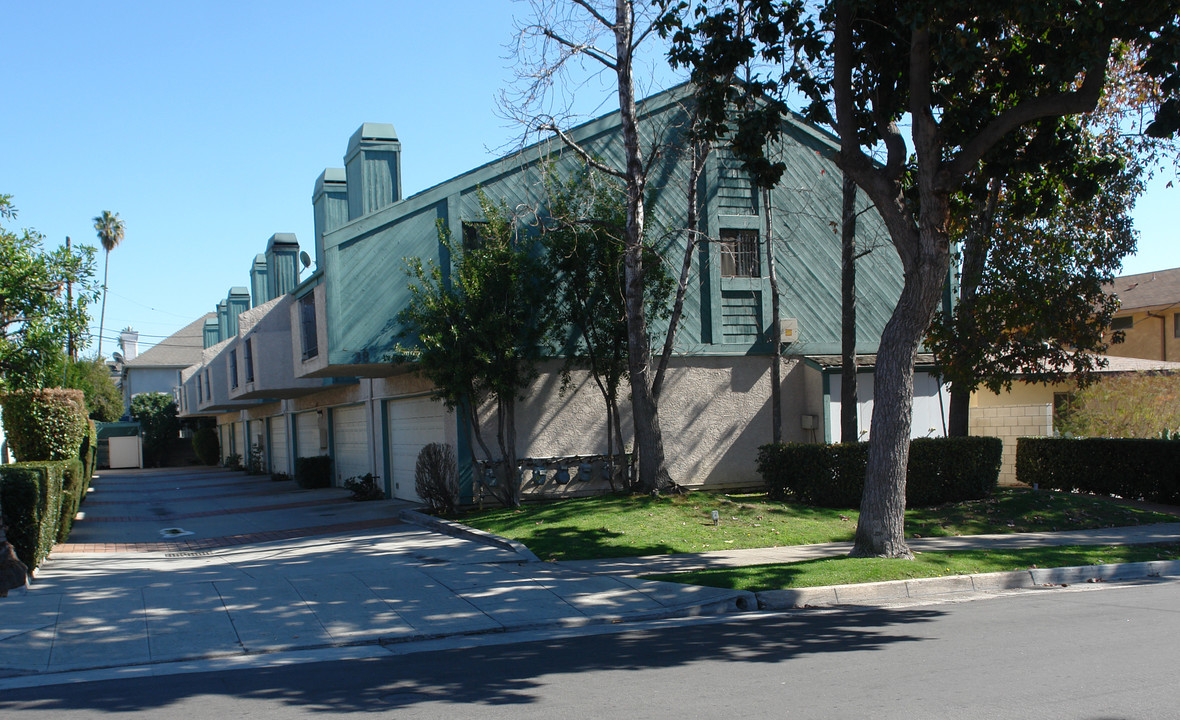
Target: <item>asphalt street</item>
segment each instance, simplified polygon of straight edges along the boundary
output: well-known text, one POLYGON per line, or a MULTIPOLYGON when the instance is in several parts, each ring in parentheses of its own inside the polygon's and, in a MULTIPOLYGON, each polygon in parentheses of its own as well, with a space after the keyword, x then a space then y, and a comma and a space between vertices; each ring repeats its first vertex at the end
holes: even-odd
POLYGON ((0 717, 63 719, 144 715, 155 718, 271 718, 332 717, 357 714, 411 718, 827 718, 1031 718, 1062 719, 1159 718, 1176 716, 1175 668, 1180 664, 1180 583, 1158 581, 1134 586, 1079 586, 1071 589, 997 596, 978 601, 667 620, 617 628, 588 628, 544 637, 533 634, 451 638, 436 644, 361 649, 355 659, 287 664, 276 657, 264 666, 4 691, 0 698, 0 717))

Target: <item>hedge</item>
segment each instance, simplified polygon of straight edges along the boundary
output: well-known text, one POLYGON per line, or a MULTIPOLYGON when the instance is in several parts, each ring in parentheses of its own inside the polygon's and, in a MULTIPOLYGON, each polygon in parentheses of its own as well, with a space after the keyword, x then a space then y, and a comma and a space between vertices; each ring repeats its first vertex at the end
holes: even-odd
POLYGON ((91 480, 97 467, 98 444, 97 427, 94 420, 88 419, 87 433, 84 437, 79 452, 79 459, 83 463, 82 478, 82 485, 79 491, 79 504, 86 500, 91 480))
POLYGON ((5 432, 16 459, 22 461, 64 460, 76 457, 87 430, 87 415, 82 390, 53 388, 34 390, 15 390, 4 396, 2 401, 5 432))
POLYGON ((331 457, 326 455, 307 457, 300 457, 296 459, 295 470, 295 478, 298 485, 304 488, 325 488, 331 486, 331 468, 332 464, 331 457))
POLYGON ((1053 490, 1076 491, 1134 499, 1142 499, 1168 504, 1180 504, 1180 441, 1167 439, 1101 438, 1020 438, 1017 445, 1016 464, 1017 478, 1020 482, 1053 490))
MULTIPOLYGON (((862 497, 869 443, 849 443, 830 445, 807 443, 766 444, 759 449, 757 468, 766 483, 768 497, 777 500, 791 499, 807 505, 842 508, 858 508, 862 497)), ((963 437, 959 438, 922 438, 911 441, 906 483, 906 507, 921 507, 986 497, 997 487, 1003 442, 995 437, 963 437)))
POLYGON ((61 501, 56 542, 60 543, 66 541, 70 534, 74 520, 85 491, 84 466, 81 460, 77 459, 61 461, 63 466, 62 479, 61 501))
POLYGON ((21 560, 31 570, 38 567, 51 550, 58 536, 62 497, 63 476, 68 462, 56 461, 52 462, 25 462, 0 465, 0 498, 7 537, 21 560))

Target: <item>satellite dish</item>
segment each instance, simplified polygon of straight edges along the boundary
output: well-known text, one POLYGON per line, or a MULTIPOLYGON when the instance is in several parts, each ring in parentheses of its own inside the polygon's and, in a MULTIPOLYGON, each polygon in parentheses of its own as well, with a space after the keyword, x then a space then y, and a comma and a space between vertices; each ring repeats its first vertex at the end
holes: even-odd
POLYGON ((301 251, 299 256, 301 261, 302 265, 305 269, 310 267, 312 263, 311 259, 309 255, 306 251, 301 251))
POLYGON ((116 351, 112 353, 112 355, 113 359, 119 362, 122 362, 124 357, 121 353, 116 351))

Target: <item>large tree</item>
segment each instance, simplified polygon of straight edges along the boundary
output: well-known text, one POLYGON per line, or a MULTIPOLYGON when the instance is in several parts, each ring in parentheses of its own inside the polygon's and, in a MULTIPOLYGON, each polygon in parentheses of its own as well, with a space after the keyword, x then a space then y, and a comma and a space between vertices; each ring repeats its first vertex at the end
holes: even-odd
POLYGON ((1141 166, 1120 147, 1091 136, 1072 123, 1061 123, 1054 132, 1046 132, 1008 154, 998 170, 983 166, 971 177, 956 203, 959 209, 951 226, 959 247, 959 302, 950 313, 936 314, 926 342, 936 356, 943 378, 951 382, 948 433, 957 437, 969 434, 969 397, 981 385, 994 392, 1009 388, 1018 375, 1026 382, 1056 383, 1070 377, 1085 384, 1102 363, 1098 355, 1108 347, 1104 337, 1118 302, 1104 290, 1137 243, 1130 212, 1142 189, 1141 166), (1039 167, 1039 173, 1012 173, 1007 167, 1013 162, 1027 162, 1026 154, 1038 158, 1028 167, 1039 167))
MULTIPOLYGON (((43 236, 33 230, 25 229, 18 233, 0 225, 0 390, 20 388, 31 389, 60 383, 64 357, 61 349, 71 333, 82 336, 89 321, 85 307, 97 297, 97 288, 93 286, 94 250, 88 247, 70 248, 63 247, 50 251, 42 249, 43 236), (71 283, 78 286, 78 292, 67 299, 67 288, 71 283)), ((9 195, 0 195, 0 220, 13 219, 16 214, 9 195)))
POLYGON ((105 318, 105 309, 107 294, 107 283, 110 252, 121 244, 125 234, 125 224, 119 217, 118 213, 113 213, 104 210, 101 215, 94 218, 94 227, 105 254, 103 283, 102 288, 102 304, 100 314, 97 355, 102 359, 102 340, 105 318))
POLYGON ((1146 71, 1165 77, 1169 96, 1156 115, 1154 133, 1173 133, 1180 122, 1179 26, 1177 0, 1091 3, 1062 0, 992 2, 982 14, 977 4, 960 0, 829 0, 814 5, 798 0, 746 0, 687 7, 665 24, 675 40, 674 61, 690 65, 720 129, 733 131, 751 170, 773 181, 784 169, 762 151, 777 135, 790 100, 801 99, 806 116, 833 129, 841 142, 837 162, 876 207, 903 264, 904 284, 897 305, 883 332, 877 357, 871 442, 853 556, 912 557, 904 538, 905 477, 912 420, 913 366, 918 349, 941 298, 949 274, 952 200, 972 172, 1011 135, 1039 122, 1094 109, 1101 95, 1110 58, 1123 41, 1147 48, 1146 71), (768 63, 750 83, 719 82, 753 57, 768 63), (912 157, 903 135, 904 123, 909 122, 912 157), (748 92, 757 96, 757 104, 744 100, 748 92))

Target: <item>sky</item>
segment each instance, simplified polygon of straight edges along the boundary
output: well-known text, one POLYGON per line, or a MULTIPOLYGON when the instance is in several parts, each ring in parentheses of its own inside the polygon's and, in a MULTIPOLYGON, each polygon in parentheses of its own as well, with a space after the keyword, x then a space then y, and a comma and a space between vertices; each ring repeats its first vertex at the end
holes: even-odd
MULTIPOLYGON (((530 5, 509 0, 443 0, 428 4, 412 0, 308 2, 300 0, 181 3, 167 2, 27 2, 0 0, 0 100, 0 194, 10 194, 20 215, 7 226, 39 230, 50 248, 66 240, 98 247, 92 219, 104 210, 117 211, 127 227, 124 242, 110 254, 103 352, 109 357, 119 330, 128 326, 140 331, 140 351, 214 308, 232 286, 248 286, 251 263, 273 233, 294 232, 303 248, 313 249, 311 193, 317 176, 327 167, 341 167, 349 136, 364 122, 393 123, 402 146, 404 195, 411 195, 494 159, 520 139, 523 130, 498 110, 497 99, 515 78, 510 51, 518 23, 530 17, 530 5)), ((1159 178, 1133 211, 1140 237, 1138 253, 1124 262, 1124 274, 1179 267, 1175 220, 1180 191, 1159 178)), ((595 116, 617 108, 606 80, 593 80, 576 90, 577 110, 595 116)), ((683 79, 658 65, 642 82, 653 92, 683 79)), ((93 307, 92 333, 98 334, 99 307, 93 307)))

